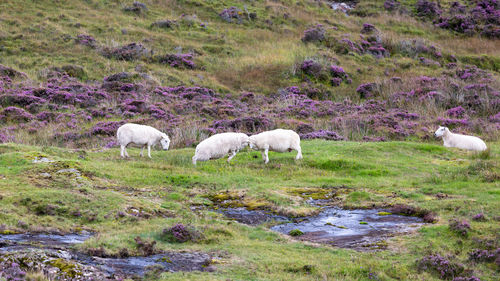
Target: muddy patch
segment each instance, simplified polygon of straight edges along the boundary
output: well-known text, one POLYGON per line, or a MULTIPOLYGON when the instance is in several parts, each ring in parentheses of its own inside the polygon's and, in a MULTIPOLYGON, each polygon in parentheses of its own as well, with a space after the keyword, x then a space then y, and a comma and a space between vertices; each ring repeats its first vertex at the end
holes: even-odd
POLYGON ((18 265, 23 270, 33 270, 43 272, 47 277, 59 280, 112 280, 144 276, 148 271, 163 272, 190 271, 215 271, 214 267, 210 264, 213 258, 210 254, 199 252, 168 252, 147 256, 119 258, 104 258, 80 253, 72 249, 73 245, 81 243, 91 237, 91 233, 81 234, 55 235, 47 234, 26 234, 0 235, 0 272, 18 265))
POLYGON ((300 221, 282 224, 271 227, 271 230, 286 234, 295 234, 299 233, 301 235, 294 235, 298 240, 329 244, 335 246, 345 248, 363 249, 372 248, 381 248, 384 240, 396 234, 405 233, 410 232, 423 224, 423 219, 416 217, 397 215, 391 214, 384 210, 370 209, 363 209, 347 210, 335 207, 329 207, 323 209, 319 215, 310 217, 305 217, 300 221))

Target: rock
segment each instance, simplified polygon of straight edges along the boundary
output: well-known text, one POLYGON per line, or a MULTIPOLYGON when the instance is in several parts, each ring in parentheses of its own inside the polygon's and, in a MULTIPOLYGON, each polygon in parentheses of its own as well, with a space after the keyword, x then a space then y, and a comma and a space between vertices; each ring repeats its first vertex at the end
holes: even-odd
POLYGON ((41 157, 39 160, 38 157, 34 157, 36 158, 33 161, 32 159, 32 163, 47 163, 54 162, 54 160, 49 159, 45 157, 41 157))
POLYGON ((51 178, 51 174, 46 172, 42 173, 39 175, 44 178, 51 178))

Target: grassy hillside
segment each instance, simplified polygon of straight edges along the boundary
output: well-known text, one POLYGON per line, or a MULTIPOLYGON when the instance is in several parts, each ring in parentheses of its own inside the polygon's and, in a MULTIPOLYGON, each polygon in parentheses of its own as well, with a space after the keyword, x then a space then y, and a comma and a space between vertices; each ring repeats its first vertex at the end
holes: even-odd
POLYGON ((0 60, 2 77, 0 102, 2 106, 0 140, 36 144, 74 147, 112 145, 110 136, 118 124, 109 122, 125 120, 154 125, 174 136, 175 147, 185 147, 216 131, 238 130, 250 133, 276 127, 292 128, 311 138, 325 137, 323 130, 339 135, 332 139, 366 140, 427 138, 437 125, 443 124, 457 131, 481 135, 490 140, 498 139, 499 119, 499 79, 500 59, 495 12, 500 10, 496 2, 469 3, 464 9, 469 29, 455 31, 452 1, 442 1, 438 12, 432 1, 403 1, 388 11, 383 1, 362 1, 347 14, 331 9, 326 1, 149 1, 134 6, 131 1, 41 1, 25 4, 21 1, 3 1, 0 5, 0 60), (492 34, 483 32, 492 27, 492 34), (437 24, 451 22, 446 26, 437 24))
POLYGON ((429 254, 439 254, 455 263, 462 263, 469 273, 485 280, 498 279, 498 269, 494 263, 469 260, 472 250, 498 247, 499 179, 499 145, 494 144, 490 153, 482 156, 444 148, 440 146, 407 142, 367 143, 317 141, 303 142, 304 160, 295 162, 292 153, 270 153, 271 162, 267 166, 262 163, 258 152, 241 152, 228 164, 223 160, 201 163, 194 168, 189 161, 194 149, 181 149, 164 152, 153 151, 153 159, 138 158, 139 149, 131 149, 132 160, 120 160, 118 150, 114 149, 99 152, 7 144, 0 146, 0 183, 3 232, 30 231, 54 231, 71 232, 85 230, 100 233, 79 247, 82 252, 102 247, 107 255, 114 255, 125 247, 131 255, 141 254, 133 239, 138 235, 147 241, 156 241, 158 250, 200 250, 215 253, 217 271, 212 273, 165 273, 163 279, 218 280, 318 280, 353 280, 438 279, 439 275, 430 269, 418 270, 416 261, 429 254), (267 230, 265 226, 253 227, 229 222, 213 210, 223 201, 231 206, 244 206, 251 209, 263 209, 290 216, 310 215, 317 209, 305 203, 309 196, 316 198, 331 198, 335 204, 346 207, 379 207, 406 204, 435 212, 437 222, 423 227, 414 234, 395 237, 386 241, 385 251, 361 252, 313 244, 305 244, 267 230), (161 231, 178 223, 194 226, 203 235, 203 239, 185 243, 168 242, 161 231), (450 218, 470 221, 471 228, 467 236, 462 236, 448 226, 450 218), (31 163, 35 157, 44 157, 56 161, 48 163, 31 163), (478 213, 484 213, 486 220, 477 222, 471 218, 478 213), (75 168, 81 176, 77 177, 73 172, 57 173, 63 169, 75 168), (139 210, 143 215, 135 214, 132 209, 139 210))

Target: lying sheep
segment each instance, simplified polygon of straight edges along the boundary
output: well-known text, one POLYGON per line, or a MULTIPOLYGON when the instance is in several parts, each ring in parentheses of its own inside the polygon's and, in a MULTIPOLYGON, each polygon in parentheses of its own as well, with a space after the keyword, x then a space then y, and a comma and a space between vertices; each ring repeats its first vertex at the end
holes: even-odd
POLYGON ((483 140, 477 137, 452 133, 447 127, 442 127, 440 126, 435 133, 435 137, 442 137, 445 147, 454 147, 462 149, 477 151, 483 151, 487 149, 487 147, 483 140))
POLYGON ((141 146, 141 151, 140 156, 143 157, 143 150, 146 145, 148 149, 148 157, 151 158, 151 146, 161 143, 163 150, 168 150, 170 144, 170 140, 168 136, 160 131, 150 126, 130 123, 127 123, 118 128, 117 133, 117 140, 121 147, 121 158, 129 157, 129 156, 126 150, 127 145, 131 143, 141 146))
POLYGON ((275 129, 277 130, 268 131, 255 135, 254 135, 249 138, 250 142, 250 148, 256 150, 260 150, 263 158, 266 164, 269 162, 268 153, 269 150, 279 152, 283 152, 295 150, 298 152, 296 158, 297 160, 302 158, 300 143, 300 138, 298 134, 291 130, 275 129))
POLYGON ((195 154, 192 158, 192 162, 195 166, 197 161, 205 161, 213 159, 218 159, 223 157, 229 153, 231 153, 227 159, 228 163, 236 154, 240 150, 247 146, 249 142, 247 134, 242 133, 236 133, 230 132, 228 133, 216 134, 204 140, 197 145, 196 149, 195 154))

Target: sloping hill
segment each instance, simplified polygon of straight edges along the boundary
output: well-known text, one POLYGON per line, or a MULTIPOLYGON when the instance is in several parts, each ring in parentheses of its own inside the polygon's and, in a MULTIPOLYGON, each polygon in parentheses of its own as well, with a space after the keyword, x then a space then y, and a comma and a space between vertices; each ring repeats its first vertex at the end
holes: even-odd
POLYGON ((496 1, 472 3, 463 8, 441 0, 441 9, 427 1, 387 1, 362 1, 346 14, 331 9, 328 1, 151 1, 133 4, 129 1, 41 1, 25 4, 21 1, 3 1, 0 7, 0 64, 26 74, 18 76, 4 70, 0 100, 3 107, 0 140, 68 146, 93 146, 112 145, 110 136, 117 125, 109 121, 126 120, 154 125, 173 134, 176 148, 195 143, 202 137, 215 131, 238 130, 252 132, 275 127, 286 127, 298 130, 304 137, 361 140, 427 138, 437 124, 444 124, 458 131, 478 134, 490 139, 498 139, 499 85, 499 54, 496 15, 499 9, 496 1), (464 31, 451 26, 455 9, 463 9, 471 26, 464 31))

